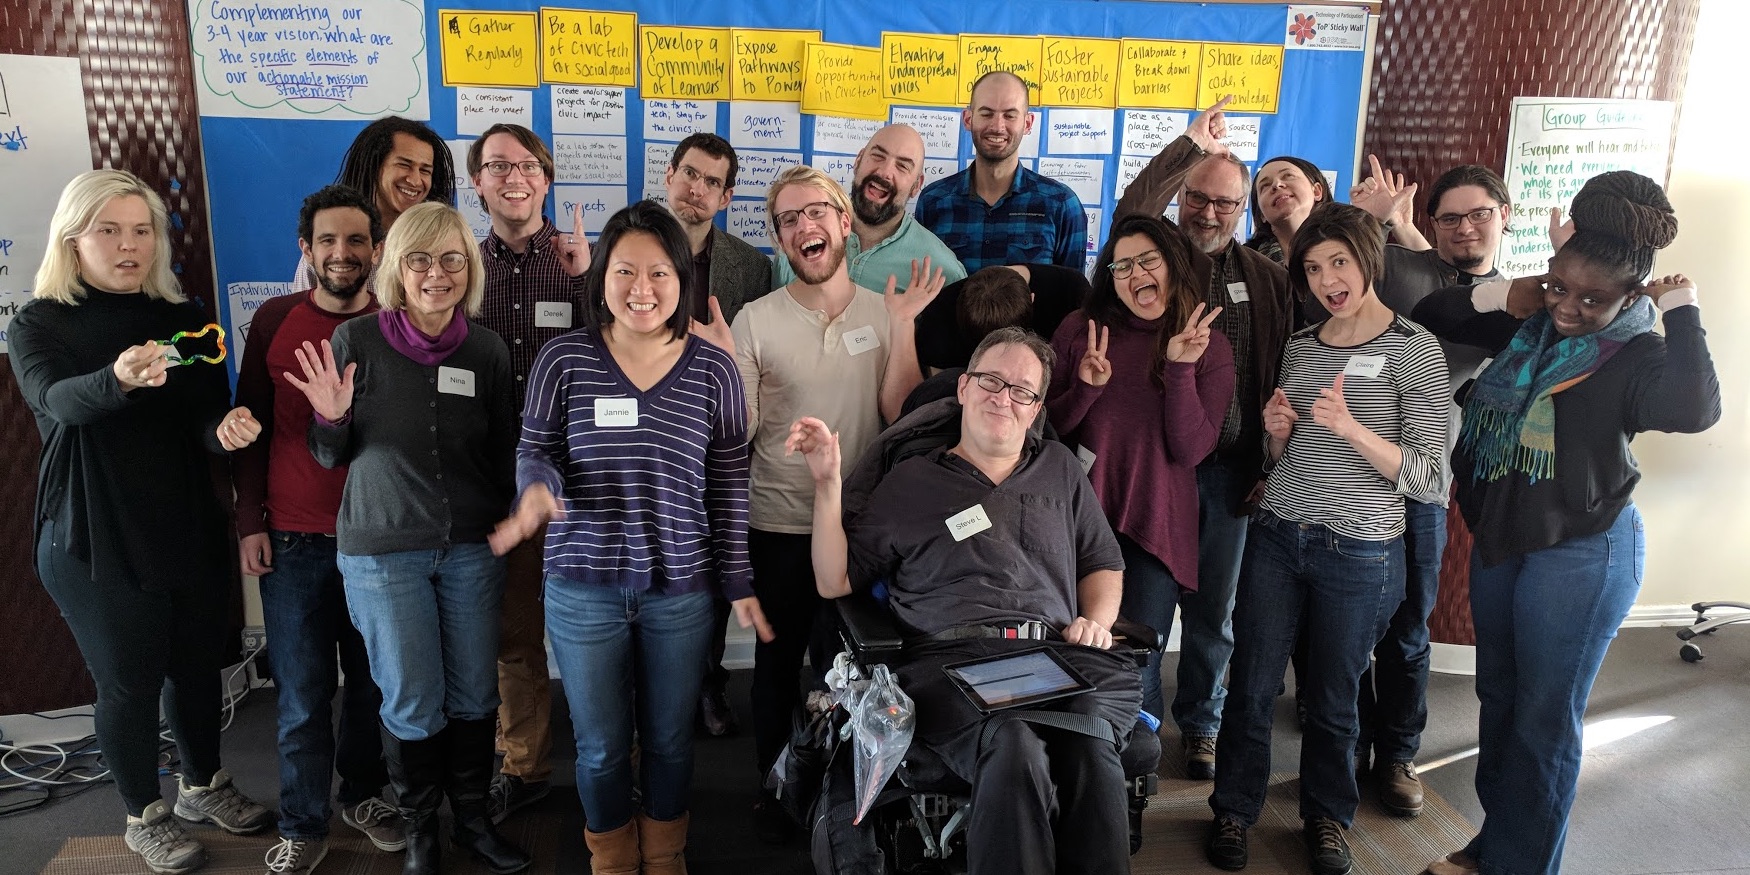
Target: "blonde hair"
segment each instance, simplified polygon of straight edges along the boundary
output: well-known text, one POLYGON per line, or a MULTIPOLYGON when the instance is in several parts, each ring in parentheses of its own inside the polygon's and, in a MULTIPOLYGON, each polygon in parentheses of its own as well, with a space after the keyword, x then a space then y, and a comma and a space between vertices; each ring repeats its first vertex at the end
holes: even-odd
POLYGON ((168 213, 163 201, 145 182, 127 171, 104 169, 84 172, 73 178, 63 189, 49 227, 49 246, 35 277, 33 296, 76 306, 86 294, 80 280, 79 258, 73 239, 88 231, 101 210, 117 197, 138 196, 144 201, 150 214, 154 240, 153 258, 145 273, 141 291, 149 298, 179 303, 186 299, 171 268, 171 248, 168 232, 168 213))
POLYGON ((431 247, 452 234, 461 238, 468 261, 466 294, 461 306, 467 316, 479 316, 484 296, 484 270, 479 249, 465 220, 454 208, 438 202, 423 202, 403 213, 392 226, 383 244, 382 268, 377 273, 375 292, 381 307, 386 310, 402 310, 405 306, 405 290, 402 280, 402 259, 408 253, 425 251, 435 257, 441 254, 429 252, 431 247))
POLYGON ((853 208, 849 197, 834 178, 822 171, 807 165, 794 165, 782 171, 769 186, 766 200, 769 232, 774 242, 778 241, 779 231, 777 226, 775 206, 778 197, 785 188, 796 185, 814 186, 824 193, 826 201, 835 207, 841 215, 852 215, 853 208))

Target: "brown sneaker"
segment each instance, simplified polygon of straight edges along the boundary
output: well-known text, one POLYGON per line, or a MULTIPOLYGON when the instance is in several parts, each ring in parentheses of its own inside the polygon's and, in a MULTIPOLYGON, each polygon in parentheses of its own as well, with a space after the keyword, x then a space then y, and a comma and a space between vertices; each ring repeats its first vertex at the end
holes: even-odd
POLYGON ((1217 738, 1213 736, 1196 736, 1188 735, 1183 738, 1183 749, 1185 760, 1185 774, 1188 779, 1203 781, 1212 780, 1215 773, 1217 738))
POLYGON ((1424 802, 1424 792, 1413 762, 1391 762, 1379 764, 1373 772, 1378 788, 1381 805, 1389 814, 1401 817, 1415 817, 1421 812, 1424 802))

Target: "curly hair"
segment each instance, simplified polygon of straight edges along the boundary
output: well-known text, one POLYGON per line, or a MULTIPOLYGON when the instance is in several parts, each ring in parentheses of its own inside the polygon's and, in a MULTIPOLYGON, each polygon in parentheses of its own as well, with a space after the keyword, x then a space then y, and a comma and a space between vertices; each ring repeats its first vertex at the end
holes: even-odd
POLYGON ((1671 204, 1662 188, 1652 179, 1631 171, 1612 171, 1590 178, 1575 196, 1569 211, 1576 231, 1562 248, 1560 253, 1576 255, 1595 265, 1617 271, 1626 285, 1637 285, 1651 275, 1656 251, 1672 244, 1678 230, 1678 222, 1671 204))

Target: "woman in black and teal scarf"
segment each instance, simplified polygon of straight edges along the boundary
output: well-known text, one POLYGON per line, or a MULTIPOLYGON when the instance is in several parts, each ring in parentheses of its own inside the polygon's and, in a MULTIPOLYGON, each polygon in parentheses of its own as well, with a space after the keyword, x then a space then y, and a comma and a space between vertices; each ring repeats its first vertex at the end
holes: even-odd
POLYGON ((1481 704, 1476 789, 1486 820, 1469 846, 1429 865, 1431 875, 1552 875, 1558 871, 1581 760, 1582 719, 1590 690, 1609 643, 1634 602, 1642 579, 1644 527, 1631 495, 1640 475, 1628 444, 1639 431, 1701 432, 1720 418, 1719 386, 1700 322, 1695 284, 1679 274, 1648 282, 1655 251, 1673 241, 1678 223, 1666 196, 1654 181, 1630 172, 1611 172, 1589 180, 1571 204, 1573 230, 1541 276, 1449 289, 1424 298, 1413 318, 1444 339, 1486 347, 1496 355, 1464 397, 1464 423, 1452 463, 1462 512, 1475 537, 1469 587, 1477 641, 1477 691, 1481 704), (1662 317, 1664 337, 1651 331, 1662 317))

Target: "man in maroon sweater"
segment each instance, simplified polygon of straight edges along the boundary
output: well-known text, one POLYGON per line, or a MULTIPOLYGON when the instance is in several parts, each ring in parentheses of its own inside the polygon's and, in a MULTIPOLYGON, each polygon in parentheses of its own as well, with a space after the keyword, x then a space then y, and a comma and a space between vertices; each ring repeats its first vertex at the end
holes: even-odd
POLYGON ((336 556, 336 516, 347 471, 321 467, 311 455, 305 438, 313 411, 304 394, 285 382, 286 372, 302 373, 294 352, 307 344, 320 347, 345 320, 378 309, 367 285, 385 233, 372 201, 349 188, 336 185, 322 189, 302 202, 298 235, 303 256, 316 270, 316 286, 266 301, 249 322, 237 390, 238 403, 253 409, 264 426, 261 440, 232 456, 242 569, 259 578, 269 658, 278 693, 281 788, 279 826, 281 841, 268 855, 272 872, 308 873, 326 854, 332 775, 339 771, 342 822, 364 833, 379 849, 396 852, 406 845, 401 817, 379 797, 386 781, 378 730, 381 694, 371 677, 363 639, 350 621, 336 556), (332 704, 337 686, 337 665, 346 675, 338 738, 333 731, 332 704))

